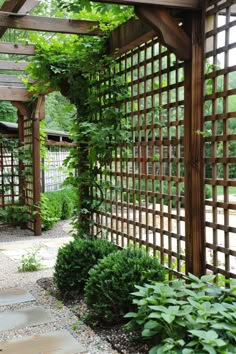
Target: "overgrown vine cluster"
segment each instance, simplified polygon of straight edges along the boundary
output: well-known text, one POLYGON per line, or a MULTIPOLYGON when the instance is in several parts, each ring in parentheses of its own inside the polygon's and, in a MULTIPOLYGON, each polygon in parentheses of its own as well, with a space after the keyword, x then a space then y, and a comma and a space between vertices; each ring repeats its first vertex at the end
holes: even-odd
POLYGON ((34 86, 30 85, 29 89, 38 93, 50 88, 58 90, 75 105, 77 113, 74 118, 71 134, 73 139, 77 144, 66 161, 68 167, 77 171, 76 175, 72 174, 66 181, 79 189, 78 216, 76 221, 77 237, 88 237, 90 233, 90 227, 92 222, 92 213, 99 208, 103 198, 102 187, 98 182, 97 175, 108 172, 107 167, 111 164, 113 151, 119 144, 128 142, 129 128, 126 122, 122 103, 128 93, 127 86, 123 79, 115 74, 117 70, 117 64, 115 60, 105 54, 106 37, 100 38, 79 39, 72 36, 70 40, 62 38, 53 39, 49 44, 47 40, 41 40, 37 47, 37 53, 33 61, 28 67, 31 79, 38 81, 34 86))

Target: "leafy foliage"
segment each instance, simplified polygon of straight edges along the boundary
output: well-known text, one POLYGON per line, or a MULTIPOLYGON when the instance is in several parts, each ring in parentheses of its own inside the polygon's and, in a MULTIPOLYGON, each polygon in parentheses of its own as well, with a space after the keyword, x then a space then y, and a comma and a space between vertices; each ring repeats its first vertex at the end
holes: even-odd
POLYGON ((176 280, 164 283, 156 282, 142 286, 136 286, 137 291, 133 293, 134 298, 134 304, 138 307, 138 311, 129 313, 124 317, 133 319, 125 326, 128 330, 136 328, 141 330, 143 338, 152 338, 157 345, 151 349, 150 354, 174 353, 192 354, 199 353, 208 353, 212 354, 221 353, 236 353, 236 328, 235 324, 236 316, 236 282, 232 283, 232 288, 221 288, 216 285, 211 283, 215 277, 211 275, 205 275, 200 279, 190 274, 186 277, 187 283, 183 280, 176 280))
POLYGON ((41 260, 38 253, 39 253, 40 249, 41 248, 37 248, 35 249, 31 249, 33 250, 29 251, 24 255, 22 257, 20 261, 20 266, 18 267, 18 271, 21 272, 31 272, 39 270, 42 268, 41 260))
POLYGON ((0 103, 0 119, 1 121, 10 122, 16 122, 17 120, 17 111, 15 107, 9 102, 5 102, 3 101, 1 102, 0 103))
POLYGON ((89 277, 85 289, 85 301, 91 306, 95 316, 104 322, 112 324, 120 322, 123 320, 123 315, 128 311, 136 307, 132 304, 132 295, 129 294, 135 289, 136 284, 141 285, 152 280, 157 279, 160 281, 164 280, 165 272, 164 268, 160 265, 158 261, 144 253, 139 249, 129 248, 109 255, 101 260, 89 273, 89 277))
POLYGON ((73 293, 79 293, 83 292, 84 286, 87 279, 89 270, 102 258, 112 252, 116 251, 117 247, 113 244, 108 241, 100 239, 89 240, 81 239, 76 239, 68 244, 59 249, 59 250, 55 267, 54 279, 55 283, 62 294, 66 295, 70 295, 73 293))
POLYGON ((10 206, 6 206, 5 209, 1 209, 0 212, 0 222, 4 223, 8 223, 14 226, 18 226, 21 225, 31 219, 30 212, 29 214, 30 209, 27 205, 23 206, 19 205, 14 205, 10 206))
POLYGON ((97 181, 98 174, 106 173, 107 167, 111 162, 113 151, 120 143, 124 144, 128 142, 129 127, 125 118, 122 102, 127 95, 127 87, 122 78, 115 75, 117 64, 113 59, 105 55, 105 38, 97 38, 83 39, 72 36, 70 40, 63 37, 59 40, 53 39, 49 43, 45 40, 40 41, 37 46, 37 54, 28 68, 32 79, 37 81, 36 85, 30 86, 30 90, 40 92, 49 86, 58 90, 76 106, 77 114, 73 119, 72 138, 79 145, 71 153, 66 162, 68 167, 77 170, 77 177, 71 174, 68 180, 69 184, 79 189, 79 193, 77 235, 81 237, 90 237, 91 216, 94 210, 98 209, 103 198, 102 188, 97 181))
POLYGON ((77 193, 75 189, 64 189, 59 191, 42 193, 41 196, 41 210, 42 226, 43 230, 48 230, 52 228, 55 223, 61 219, 68 219, 72 216, 77 205, 78 201, 77 193))

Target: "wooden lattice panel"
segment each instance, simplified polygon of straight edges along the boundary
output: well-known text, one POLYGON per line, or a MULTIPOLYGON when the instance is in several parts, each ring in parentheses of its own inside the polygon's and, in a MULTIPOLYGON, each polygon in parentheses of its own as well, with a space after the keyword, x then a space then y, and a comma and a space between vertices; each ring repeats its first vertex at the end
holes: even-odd
POLYGON ((183 63, 178 62, 175 56, 164 47, 159 44, 158 39, 154 39, 136 48, 121 56, 118 60, 116 75, 124 77, 129 86, 130 97, 125 101, 126 118, 131 127, 131 144, 127 146, 122 146, 116 150, 111 166, 112 170, 112 176, 100 177, 106 184, 111 184, 112 188, 107 188, 104 194, 105 201, 102 205, 101 211, 94 216, 97 224, 94 232, 101 231, 114 242, 121 246, 136 243, 144 247, 149 253, 157 256, 162 263, 178 272, 184 271, 185 265, 185 223, 184 200, 184 157, 183 140, 184 130, 183 126, 184 112, 184 84, 183 63))
POLYGON ((0 140, 0 207, 4 208, 9 205, 14 205, 19 199, 19 160, 16 152, 18 145, 18 140, 12 138, 4 139, 4 138, 0 140))
MULTIPOLYGON (((33 210, 34 199, 33 182, 33 169, 32 156, 33 142, 32 123, 32 119, 25 116, 23 122, 23 130, 24 142, 23 146, 24 150, 24 153, 26 157, 25 161, 23 162, 24 168, 24 184, 23 188, 24 198, 25 205, 27 205, 33 210)), ((28 228, 32 230, 34 230, 34 225, 33 216, 31 221, 28 222, 28 228)))
POLYGON ((204 106, 205 118, 204 136, 205 144, 205 182, 206 198, 205 202, 206 220, 206 253, 207 265, 206 267, 208 272, 219 273, 228 278, 235 277, 236 271, 236 229, 235 225, 236 215, 236 94, 236 0, 232 1, 209 1, 206 11, 206 57, 205 80, 205 108, 204 106))

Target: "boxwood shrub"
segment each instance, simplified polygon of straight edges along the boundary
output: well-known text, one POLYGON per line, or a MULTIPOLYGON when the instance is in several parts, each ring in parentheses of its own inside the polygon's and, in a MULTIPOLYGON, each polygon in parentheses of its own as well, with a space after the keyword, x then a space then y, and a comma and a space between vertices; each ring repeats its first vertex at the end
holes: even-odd
POLYGON ((117 247, 113 244, 106 240, 100 239, 75 239, 59 249, 55 266, 54 281, 61 294, 65 296, 72 296, 83 292, 84 286, 87 279, 89 270, 102 258, 112 252, 117 251, 117 247))
POLYGON ((130 311, 136 307, 132 302, 132 296, 130 293, 135 290, 135 285, 142 285, 153 280, 160 281, 164 280, 165 276, 165 269, 159 264, 158 260, 135 248, 128 248, 114 253, 113 253, 104 258, 93 268, 89 271, 89 277, 84 290, 86 303, 91 307, 95 317, 97 317, 99 321, 110 324, 122 322, 124 315, 129 311, 130 311))

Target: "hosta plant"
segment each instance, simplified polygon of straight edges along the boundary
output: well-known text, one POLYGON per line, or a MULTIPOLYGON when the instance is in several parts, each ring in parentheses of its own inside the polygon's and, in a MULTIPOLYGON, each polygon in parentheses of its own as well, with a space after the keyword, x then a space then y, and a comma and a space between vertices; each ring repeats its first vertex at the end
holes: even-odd
POLYGON ((213 354, 228 354, 236 353, 236 282, 232 280, 230 288, 222 288, 213 283, 215 277, 209 274, 199 278, 189 274, 186 280, 175 280, 163 283, 157 282, 140 286, 136 286, 137 290, 133 295, 135 297, 134 302, 138 307, 138 311, 129 313, 124 317, 132 319, 126 326, 126 330, 136 329, 140 330, 144 338, 152 338, 154 345, 149 353, 152 354, 160 354, 165 353, 172 354, 176 354, 180 353, 185 354, 202 354, 206 353, 213 354))

